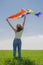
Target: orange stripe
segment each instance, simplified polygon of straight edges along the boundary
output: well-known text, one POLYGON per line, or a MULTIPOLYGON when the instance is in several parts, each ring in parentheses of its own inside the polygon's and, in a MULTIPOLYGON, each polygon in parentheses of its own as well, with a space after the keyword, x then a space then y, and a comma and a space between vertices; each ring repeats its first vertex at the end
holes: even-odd
POLYGON ((21 15, 26 13, 26 10, 22 9, 21 11, 13 15, 8 17, 9 18, 13 18, 11 19, 19 17, 21 15))

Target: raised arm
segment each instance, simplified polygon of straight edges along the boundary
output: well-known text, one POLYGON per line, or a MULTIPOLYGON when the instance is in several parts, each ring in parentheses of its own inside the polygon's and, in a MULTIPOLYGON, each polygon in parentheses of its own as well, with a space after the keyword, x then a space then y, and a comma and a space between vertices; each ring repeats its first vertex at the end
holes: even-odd
POLYGON ((16 32, 16 30, 9 21, 7 18, 6 20, 11 28, 16 32))
POLYGON ((22 26, 23 24, 23 28, 24 27, 26 19, 26 16, 24 16, 24 20, 22 26))

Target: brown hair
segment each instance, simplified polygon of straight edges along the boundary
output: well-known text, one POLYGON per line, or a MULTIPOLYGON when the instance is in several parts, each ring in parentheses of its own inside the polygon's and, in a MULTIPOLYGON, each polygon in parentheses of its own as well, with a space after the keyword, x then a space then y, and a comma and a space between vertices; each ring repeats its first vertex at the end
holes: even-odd
POLYGON ((21 25, 17 27, 17 32, 21 31, 22 29, 23 31, 23 27, 21 25))
POLYGON ((24 29, 22 27, 18 27, 17 30, 18 33, 20 31, 24 29))

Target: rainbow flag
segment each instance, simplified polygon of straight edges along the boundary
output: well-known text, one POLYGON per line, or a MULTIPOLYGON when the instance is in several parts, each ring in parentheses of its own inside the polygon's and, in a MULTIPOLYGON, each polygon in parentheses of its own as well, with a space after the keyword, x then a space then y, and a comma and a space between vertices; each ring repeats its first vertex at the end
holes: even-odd
POLYGON ((24 17, 25 15, 32 14, 33 16, 33 14, 38 17, 42 14, 41 12, 37 12, 37 14, 35 11, 28 9, 23 9, 21 10, 15 14, 12 15, 7 18, 12 19, 16 19, 24 17))

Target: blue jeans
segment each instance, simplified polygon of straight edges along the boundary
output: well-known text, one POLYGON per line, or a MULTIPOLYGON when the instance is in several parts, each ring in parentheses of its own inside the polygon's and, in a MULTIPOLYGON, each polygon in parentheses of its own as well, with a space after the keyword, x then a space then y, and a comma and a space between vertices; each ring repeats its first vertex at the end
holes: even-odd
POLYGON ((13 42, 13 56, 16 57, 16 50, 18 47, 18 57, 21 57, 21 39, 17 39, 15 38, 13 42))

